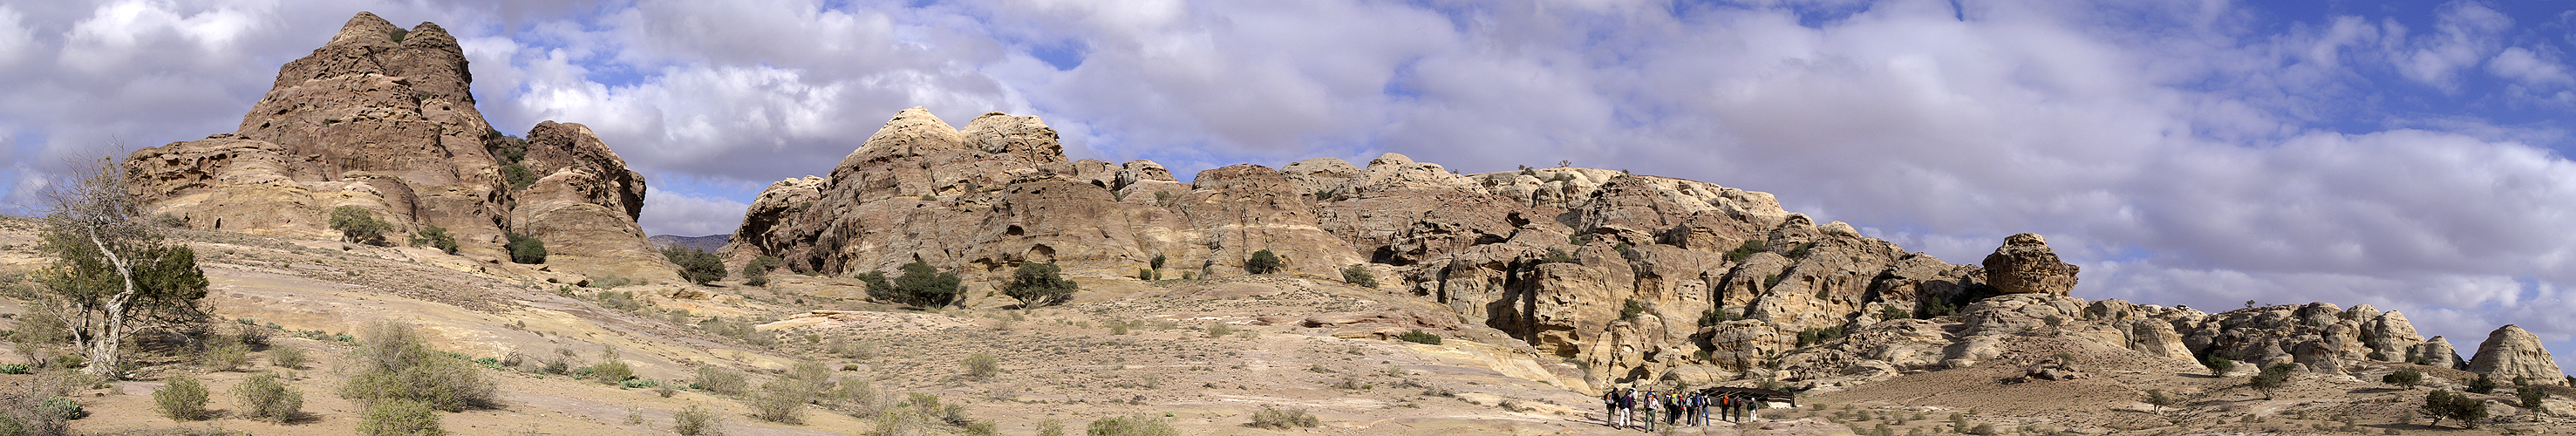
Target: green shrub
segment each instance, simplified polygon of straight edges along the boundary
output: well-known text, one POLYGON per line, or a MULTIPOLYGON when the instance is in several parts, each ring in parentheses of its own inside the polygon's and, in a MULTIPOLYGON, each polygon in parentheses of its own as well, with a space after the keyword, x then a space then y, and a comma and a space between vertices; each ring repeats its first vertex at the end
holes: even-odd
POLYGON ((794 424, 802 422, 802 415, 805 405, 813 400, 815 394, 792 382, 784 380, 775 380, 764 384, 760 392, 753 396, 749 405, 753 408, 752 418, 764 421, 794 424))
POLYGON ((394 42, 400 42, 404 40, 408 33, 409 30, 397 28, 388 32, 388 37, 394 42))
POLYGON ((2481 374, 2467 385, 2467 391, 2471 393, 2482 394, 2490 394, 2497 388, 2497 383, 2487 375, 2481 374))
POLYGON ((457 254, 460 248, 454 238, 449 234, 445 228, 437 226, 427 226, 415 232, 408 242, 410 246, 427 246, 436 248, 450 255, 457 254))
POLYGON ((244 416, 252 419, 279 422, 292 420, 301 414, 302 393, 282 381, 277 374, 263 372, 253 375, 234 388, 233 392, 238 399, 244 416))
POLYGON ((374 405, 391 401, 414 402, 439 410, 459 411, 469 407, 488 408, 497 405, 499 397, 497 384, 483 376, 482 369, 463 358, 430 349, 417 331, 410 325, 388 321, 370 325, 367 329, 368 338, 344 362, 356 372, 344 382, 339 395, 365 405, 374 405))
POLYGON ((1914 318, 1912 311, 1891 305, 1882 307, 1878 317, 1882 320, 1909 319, 1914 318))
POLYGON ((1139 415, 1102 418, 1088 423, 1086 432, 1087 436, 1176 436, 1180 433, 1167 421, 1160 418, 1139 415))
POLYGON ((512 262, 522 264, 543 264, 547 256, 547 252, 543 241, 533 236, 522 235, 515 233, 506 233, 508 251, 512 262))
POLYGON ((2249 385, 2255 389, 2264 392, 2268 400, 2272 393, 2287 385, 2291 374, 2296 368, 2293 364, 2281 363, 2264 368, 2261 372, 2250 379, 2249 385))
POLYGON ((1440 345, 1440 334, 1422 331, 1422 329, 1413 329, 1413 331, 1405 332, 1399 335, 1395 335, 1395 339, 1418 344, 1433 345, 1440 345))
POLYGON ((86 409, 72 398, 56 396, 47 398, 37 405, 35 413, 47 420, 57 421, 66 420, 75 420, 90 416, 86 409))
POLYGON ((2230 359, 2215 356, 2211 356, 2203 360, 2204 366, 2212 370, 2213 375, 2223 375, 2233 370, 2237 363, 2230 359))
POLYGON ((739 395, 748 391, 750 387, 744 374, 711 365, 697 367, 696 378, 692 388, 705 390, 722 395, 739 395))
POLYGON ((674 413, 673 417, 675 433, 685 436, 712 436, 721 435, 722 420, 723 416, 699 404, 692 404, 674 413))
POLYGON ((2541 401, 2546 398, 2546 394, 2539 386, 2531 385, 2516 387, 2516 397, 2519 401, 2520 407, 2527 409, 2535 409, 2541 407, 2541 401))
POLYGON ((674 244, 658 250, 666 259, 680 267, 681 276, 689 281, 702 285, 727 277, 727 270, 718 256, 690 247, 678 244, 674 244))
POLYGON ((1377 288, 1379 284, 1370 271, 1363 265, 1354 264, 1342 270, 1343 280, 1347 283, 1366 288, 1377 288))
POLYGON ((1319 419, 1303 408, 1280 409, 1266 406, 1261 410, 1256 412, 1248 426, 1277 430, 1287 430, 1295 428, 1308 428, 1321 425, 1319 419))
POLYGON ((512 191, 522 190, 532 185, 540 178, 521 163, 511 163, 500 168, 500 173, 512 191))
POLYGON ((437 411, 431 404, 411 400, 398 399, 378 402, 367 407, 357 426, 357 434, 364 436, 438 436, 444 434, 437 411))
POLYGON ((1062 303, 1070 300, 1072 295, 1078 290, 1079 284, 1061 277, 1059 267, 1051 263, 1022 262, 1015 270, 1011 281, 1005 284, 1002 290, 1003 294, 1022 302, 1022 308, 1031 308, 1062 303))
POLYGON ((2382 382, 2398 386, 2402 388, 2410 389, 2419 384, 2422 380, 2423 376, 2422 372, 2413 368, 2403 368, 2382 377, 2382 382))
POLYGON ((2420 409, 2435 419, 2431 425, 2439 425, 2441 420, 2447 418, 2456 420, 2465 428, 2474 428, 2474 422, 2485 419, 2489 414, 2484 401, 2467 395, 2451 393, 2445 390, 2436 389, 2428 394, 2420 409))
POLYGON ((977 380, 985 380, 997 375, 999 371, 998 360, 995 356, 984 353, 974 353, 963 360, 962 365, 966 372, 967 377, 977 380))
POLYGON ((1644 302, 1634 299, 1628 299, 1624 301, 1620 310, 1618 319, 1624 321, 1633 320, 1648 310, 1644 302))
POLYGON ((0 364, 0 374, 32 374, 30 366, 26 364, 0 364))
POLYGON ((759 256, 742 268, 743 284, 750 286, 765 286, 768 282, 767 273, 783 264, 782 260, 776 257, 768 256, 759 256))
POLYGON ((589 366, 591 377, 596 381, 606 384, 620 384, 633 377, 633 372, 630 366, 622 361, 612 360, 589 366))
POLYGON ((249 346, 238 342, 227 342, 209 347, 203 352, 202 361, 210 370, 219 371, 234 371, 242 369, 250 364, 249 354, 249 346))
POLYGON ((1538 261, 1539 264, 1558 263, 1572 263, 1576 262, 1572 255, 1560 249, 1554 248, 1549 248, 1545 255, 1538 261))
POLYGON ((340 206, 333 209, 328 222, 330 228, 342 232, 344 241, 380 246, 388 245, 383 234, 393 227, 385 221, 374 217, 370 211, 356 206, 340 206))
POLYGON ((210 412, 206 407, 209 395, 204 385, 194 378, 184 375, 169 378, 163 387, 155 390, 152 395, 156 404, 155 410, 163 416, 178 421, 192 421, 208 419, 212 417, 210 412))
POLYGON ((1272 251, 1265 249, 1254 252, 1245 263, 1245 269, 1251 274, 1268 274, 1282 271, 1286 263, 1272 251))
POLYGON ((961 279, 953 272, 942 272, 922 261, 917 260, 901 267, 902 274, 888 283, 881 273, 873 272, 861 274, 858 278, 867 283, 870 298, 927 309, 944 307, 954 303, 959 298, 961 279))
POLYGON ((1833 339, 1843 337, 1846 333, 1846 328, 1842 326, 1831 326, 1833 327, 1811 328, 1802 330, 1798 337, 1798 347, 1822 344, 1833 339))

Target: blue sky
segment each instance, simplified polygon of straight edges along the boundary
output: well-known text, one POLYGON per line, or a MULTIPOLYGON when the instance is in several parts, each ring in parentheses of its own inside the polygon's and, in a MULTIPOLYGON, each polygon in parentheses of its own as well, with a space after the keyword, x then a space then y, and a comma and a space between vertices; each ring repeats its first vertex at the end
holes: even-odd
POLYGON ((2076 295, 2227 310, 2244 302, 2367 304, 2406 312, 2424 331, 2470 349, 2498 324, 2516 323, 2543 336, 2567 363, 2576 351, 2576 249, 2576 164, 2567 159, 2576 111, 2576 1, 1833 1, 1237 2, 1014 0, 930 1, 132 1, 0 2, 0 209, 19 214, 62 156, 188 140, 231 130, 283 63, 306 54, 360 9, 403 25, 434 20, 460 37, 473 64, 480 108, 505 132, 552 120, 589 124, 652 182, 644 223, 652 234, 726 234, 756 191, 776 179, 823 174, 896 110, 919 105, 958 122, 994 110, 1045 117, 1075 158, 1157 160, 1181 174, 1242 162, 1276 165, 1320 155, 1356 160, 1392 151, 1474 173, 1558 162, 1679 177, 1774 193, 1793 211, 1852 223, 1867 233, 1955 262, 1974 262, 2012 232, 2039 232, 2085 271, 2076 295))

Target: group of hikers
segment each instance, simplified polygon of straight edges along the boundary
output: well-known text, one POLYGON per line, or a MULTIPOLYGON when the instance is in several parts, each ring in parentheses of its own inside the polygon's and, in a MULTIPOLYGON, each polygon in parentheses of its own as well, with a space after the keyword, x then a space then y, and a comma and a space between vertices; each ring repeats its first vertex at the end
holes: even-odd
POLYGON ((1622 428, 1635 427, 1654 432, 1659 421, 1664 425, 1707 426, 1713 419, 1736 422, 1752 418, 1754 410, 1763 407, 1764 395, 1750 395, 1707 389, 1688 392, 1676 392, 1640 391, 1634 388, 1619 388, 1606 391, 1602 398, 1608 411, 1603 421, 1609 425, 1622 428), (1718 413, 1711 415, 1712 409, 1718 413))

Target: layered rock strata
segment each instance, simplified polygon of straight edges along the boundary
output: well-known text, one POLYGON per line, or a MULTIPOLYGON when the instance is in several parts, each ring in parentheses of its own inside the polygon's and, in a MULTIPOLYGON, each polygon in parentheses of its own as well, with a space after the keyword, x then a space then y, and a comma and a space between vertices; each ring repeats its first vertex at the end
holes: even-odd
POLYGON ((404 30, 362 11, 312 54, 282 66, 271 91, 252 107, 235 132, 135 151, 125 162, 129 187, 146 200, 147 213, 169 216, 191 228, 336 240, 326 220, 335 207, 358 206, 393 224, 392 241, 429 226, 443 227, 458 240, 463 254, 494 260, 507 259, 505 233, 529 234, 549 243, 548 269, 588 275, 612 275, 648 279, 677 279, 672 267, 652 251, 636 221, 644 201, 645 181, 588 129, 578 124, 542 123, 521 139, 498 133, 475 108, 467 60, 455 38, 432 22, 404 30))

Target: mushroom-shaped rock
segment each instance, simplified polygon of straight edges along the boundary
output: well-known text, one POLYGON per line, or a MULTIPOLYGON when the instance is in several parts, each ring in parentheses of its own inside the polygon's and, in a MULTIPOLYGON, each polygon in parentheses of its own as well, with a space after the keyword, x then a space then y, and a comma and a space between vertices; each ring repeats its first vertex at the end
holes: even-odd
POLYGON ((1989 283, 2003 294, 2043 293, 2066 296, 2076 284, 2079 267, 2060 261, 2040 235, 2027 232, 2008 237, 2004 244, 1983 260, 1989 283))

